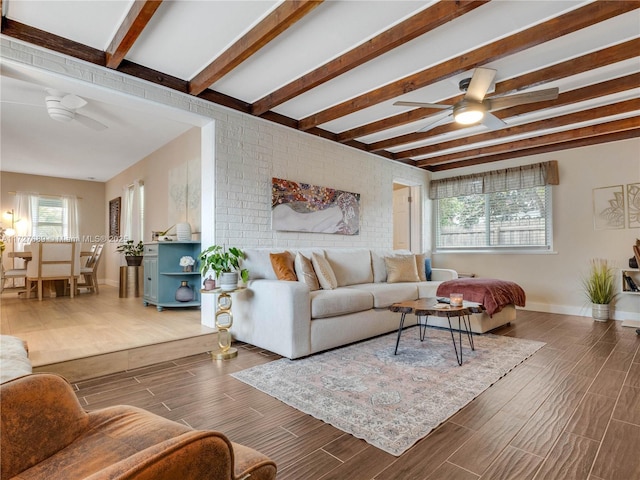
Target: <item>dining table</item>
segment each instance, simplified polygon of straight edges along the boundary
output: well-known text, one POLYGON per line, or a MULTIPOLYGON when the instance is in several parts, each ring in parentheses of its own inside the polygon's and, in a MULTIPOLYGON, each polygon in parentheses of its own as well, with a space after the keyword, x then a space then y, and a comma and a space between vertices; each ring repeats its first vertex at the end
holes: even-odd
MULTIPOLYGON (((65 289, 63 280, 48 280, 44 290, 45 296, 53 297, 64 295, 65 289)), ((9 252, 7 256, 13 259, 17 258, 25 260, 25 269, 27 264, 32 258, 32 251, 15 251, 13 252, 9 252)), ((93 251, 80 251, 80 258, 93 255, 93 251)), ((18 295, 25 293, 25 299, 30 296, 22 291, 18 295)))

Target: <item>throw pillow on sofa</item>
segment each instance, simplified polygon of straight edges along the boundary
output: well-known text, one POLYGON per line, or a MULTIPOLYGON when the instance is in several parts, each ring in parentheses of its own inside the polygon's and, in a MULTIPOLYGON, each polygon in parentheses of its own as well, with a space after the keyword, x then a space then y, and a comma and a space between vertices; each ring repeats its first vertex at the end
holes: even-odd
POLYGON ((312 253, 311 260, 320 285, 324 289, 329 290, 337 288, 337 280, 333 271, 327 259, 323 256, 316 253, 312 253))
POLYGON ((294 262, 294 267, 298 281, 305 283, 309 287, 310 291, 315 291, 320 289, 320 287, 317 276, 314 270, 311 260, 298 252, 296 255, 294 262))
POLYGON ((272 266, 278 280, 293 281, 298 281, 294 267, 294 259, 290 252, 286 251, 281 253, 271 253, 269 254, 272 266))
POLYGON ((412 282, 419 282, 420 278, 418 272, 415 255, 396 255, 398 256, 385 257, 385 264, 387 271, 387 283, 412 282))

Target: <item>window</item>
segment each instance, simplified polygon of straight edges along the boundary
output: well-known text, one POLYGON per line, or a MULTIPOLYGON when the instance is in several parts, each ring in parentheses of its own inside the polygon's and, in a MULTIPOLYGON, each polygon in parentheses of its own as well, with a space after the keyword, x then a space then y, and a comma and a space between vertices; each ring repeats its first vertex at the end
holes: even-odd
POLYGON ((551 218, 548 214, 550 205, 551 186, 545 186, 519 190, 439 199, 437 202, 436 249, 473 249, 506 248, 550 249, 551 218))
POLYGON ((63 200, 59 197, 45 197, 39 196, 37 199, 37 208, 35 209, 33 221, 33 236, 51 239, 54 238, 59 238, 64 236, 63 225, 64 213, 63 200))
POLYGON ((551 184, 557 184, 557 161, 548 163, 433 181, 431 187, 430 198, 434 199, 435 239, 434 243, 437 250, 539 250, 543 251, 550 250, 552 242, 551 184))

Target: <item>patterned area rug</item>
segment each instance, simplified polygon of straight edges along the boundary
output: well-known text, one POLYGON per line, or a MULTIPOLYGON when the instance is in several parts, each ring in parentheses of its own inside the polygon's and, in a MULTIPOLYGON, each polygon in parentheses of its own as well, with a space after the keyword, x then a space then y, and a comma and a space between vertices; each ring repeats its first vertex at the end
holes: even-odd
POLYGON ((400 455, 544 345, 540 342, 493 335, 474 335, 475 351, 470 350, 467 338, 463 336, 463 366, 458 366, 449 330, 428 329, 425 341, 420 343, 417 327, 403 332, 397 356, 393 354, 396 337, 395 333, 298 360, 281 359, 234 373, 234 377, 298 409, 357 437, 393 455, 400 455))

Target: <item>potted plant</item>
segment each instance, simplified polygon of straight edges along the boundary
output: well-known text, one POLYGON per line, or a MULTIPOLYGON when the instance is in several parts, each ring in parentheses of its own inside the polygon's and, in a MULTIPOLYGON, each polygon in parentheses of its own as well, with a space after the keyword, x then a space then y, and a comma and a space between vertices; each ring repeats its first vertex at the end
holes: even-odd
POLYGON ((605 259, 592 259, 589 271, 587 275, 583 280, 583 285, 587 299, 592 303, 592 315, 595 320, 602 321, 607 321, 609 318, 609 304, 615 299, 614 285, 614 267, 605 259))
POLYGON ((203 277, 210 271, 214 272, 220 283, 221 290, 234 290, 238 286, 238 273, 244 282, 247 282, 249 277, 249 271, 240 267, 241 262, 245 257, 244 252, 236 247, 231 247, 227 249, 218 245, 213 245, 204 250, 199 254, 198 259, 200 262, 200 270, 203 277))
POLYGON ((144 250, 144 245, 142 241, 136 243, 132 240, 128 240, 126 243, 122 244, 117 247, 116 251, 123 254, 128 266, 140 266, 142 262, 144 250))

